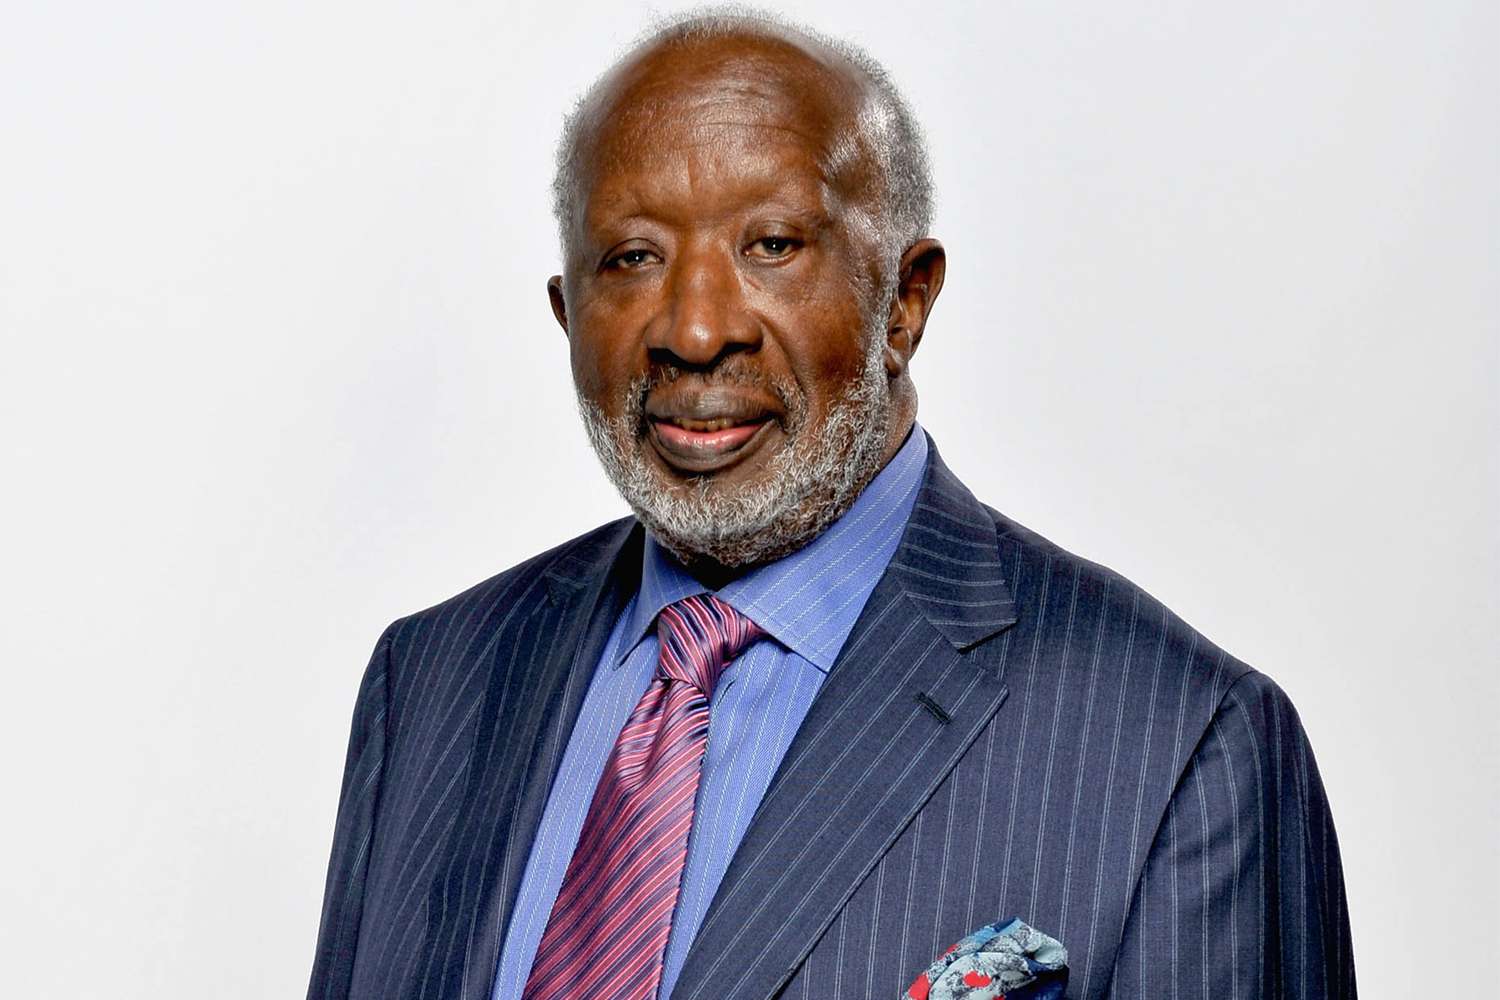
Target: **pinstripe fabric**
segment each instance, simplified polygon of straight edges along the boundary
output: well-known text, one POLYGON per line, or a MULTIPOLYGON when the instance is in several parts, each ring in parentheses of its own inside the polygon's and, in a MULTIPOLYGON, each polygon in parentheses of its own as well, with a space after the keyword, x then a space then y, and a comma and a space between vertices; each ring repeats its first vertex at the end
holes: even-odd
MULTIPOLYGON (((763 626, 778 641, 754 644, 728 670, 713 699, 711 728, 686 865, 664 963, 662 989, 669 993, 721 879, 780 760, 876 583, 894 554, 925 473, 928 440, 915 432, 857 499, 851 509, 804 549, 733 580, 718 595, 763 626)), ((491 997, 495 1000, 513 1000, 522 990, 594 790, 617 733, 654 674, 657 661, 656 619, 662 608, 703 591, 703 586, 650 538, 645 539, 639 590, 619 618, 595 669, 532 844, 505 936, 491 997)))
MULTIPOLYGON (((1070 997, 1353 997, 1354 973, 1337 845, 1314 761, 1295 711, 1274 683, 1218 649, 1125 579, 1068 553, 976 502, 930 449, 928 473, 899 549, 819 691, 725 874, 672 993, 672 1000, 895 997, 942 948, 979 925, 1011 914, 1065 942, 1070 954, 1070 997)), ((628 519, 582 537, 386 630, 359 693, 309 997, 486 997, 521 869, 590 669, 633 585, 641 536, 628 519)))

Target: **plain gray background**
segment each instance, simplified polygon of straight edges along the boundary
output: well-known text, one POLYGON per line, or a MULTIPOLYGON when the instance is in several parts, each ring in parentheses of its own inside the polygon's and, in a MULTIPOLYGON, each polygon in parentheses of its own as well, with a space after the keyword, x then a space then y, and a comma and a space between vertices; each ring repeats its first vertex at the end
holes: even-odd
MULTIPOLYGON (((574 415, 564 347, 543 292, 557 261, 546 191, 560 113, 645 21, 633 4, 420 2, 39 2, 7 3, 0 39, 0 405, 3 409, 3 704, 5 994, 16 997, 287 998, 305 990, 350 711, 359 674, 381 627, 624 510, 597 470, 574 415)), ((1064 545, 1126 573, 1292 694, 1317 752, 1343 845, 1359 976, 1365 997, 1488 994, 1500 945, 1497 721, 1497 312, 1500 21, 1495 3, 801 3, 796 16, 862 43, 890 66, 930 131, 950 277, 914 366, 924 424, 978 496, 1064 545)))

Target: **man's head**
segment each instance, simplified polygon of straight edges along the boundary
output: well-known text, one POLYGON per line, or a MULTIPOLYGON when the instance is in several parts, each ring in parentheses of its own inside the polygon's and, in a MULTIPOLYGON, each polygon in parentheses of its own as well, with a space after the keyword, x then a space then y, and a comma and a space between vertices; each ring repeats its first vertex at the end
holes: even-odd
POLYGON ((556 188, 565 273, 548 282, 554 312, 568 334, 574 379, 586 425, 608 473, 652 534, 687 563, 710 571, 765 562, 801 547, 842 513, 902 442, 915 416, 916 398, 906 369, 944 276, 943 248, 926 236, 931 198, 920 134, 881 69, 855 50, 756 15, 701 15, 667 25, 630 51, 587 92, 565 129, 556 188))

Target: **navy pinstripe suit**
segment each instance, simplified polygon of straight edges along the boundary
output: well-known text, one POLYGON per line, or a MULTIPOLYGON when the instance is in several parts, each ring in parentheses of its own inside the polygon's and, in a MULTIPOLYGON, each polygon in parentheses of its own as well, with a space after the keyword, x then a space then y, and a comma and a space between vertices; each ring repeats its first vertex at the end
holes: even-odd
MULTIPOLYGON (((1271 681, 1217 648, 1124 578, 1060 549, 976 501, 931 449, 923 487, 901 544, 807 715, 735 856, 694 943, 671 1000, 765 1000, 770 997, 893 1000, 942 949, 978 925, 1012 915, 1062 940, 1070 952, 1070 997, 1314 998, 1354 996, 1354 975, 1337 842, 1312 755, 1292 705, 1271 681)), ((553 776, 608 629, 638 579, 641 529, 629 518, 580 537, 386 629, 358 693, 309 998, 488 998, 499 946, 553 776)))

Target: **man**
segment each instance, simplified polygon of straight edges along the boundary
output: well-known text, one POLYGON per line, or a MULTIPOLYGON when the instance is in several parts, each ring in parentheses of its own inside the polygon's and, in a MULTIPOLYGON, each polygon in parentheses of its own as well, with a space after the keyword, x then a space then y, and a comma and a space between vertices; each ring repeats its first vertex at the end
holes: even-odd
POLYGON ((564 131, 556 190, 566 272, 548 283, 591 442, 636 516, 595 530, 389 628, 378 644, 357 700, 310 998, 892 998, 933 988, 923 970, 971 930, 1014 916, 1066 947, 1070 997, 1353 997, 1354 979, 1337 846, 1313 759, 1286 696, 1119 576, 1071 555, 979 503, 948 470, 919 426, 909 365, 944 279, 944 248, 928 235, 931 197, 918 129, 881 69, 852 48, 754 17, 700 16, 669 25, 625 56, 585 97, 564 131))

